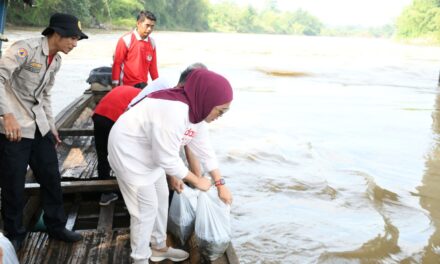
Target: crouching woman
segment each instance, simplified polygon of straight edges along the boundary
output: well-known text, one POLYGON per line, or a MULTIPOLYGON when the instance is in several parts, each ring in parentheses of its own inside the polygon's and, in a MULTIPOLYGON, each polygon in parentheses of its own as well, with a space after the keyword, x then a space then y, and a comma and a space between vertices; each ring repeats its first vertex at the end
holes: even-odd
MULTIPOLYGON (((131 256, 136 263, 148 263, 148 258, 155 262, 167 259, 174 261, 182 261, 189 257, 188 252, 166 246, 166 237, 168 206, 168 192, 166 175, 174 176, 174 182, 172 188, 179 192, 183 190, 185 181, 202 190, 208 190, 211 184, 208 179, 196 176, 187 169, 179 155, 181 145, 188 145, 209 172, 214 181, 218 183, 222 182, 216 158, 210 143, 206 124, 216 119, 228 110, 233 97, 231 85, 225 78, 211 71, 200 69, 192 72, 183 87, 154 92, 120 117, 111 130, 108 144, 109 162, 116 175, 119 186, 130 215, 131 256)), ((220 185, 218 189, 220 198, 227 203, 231 203, 233 197, 225 185, 215 184, 220 185)))

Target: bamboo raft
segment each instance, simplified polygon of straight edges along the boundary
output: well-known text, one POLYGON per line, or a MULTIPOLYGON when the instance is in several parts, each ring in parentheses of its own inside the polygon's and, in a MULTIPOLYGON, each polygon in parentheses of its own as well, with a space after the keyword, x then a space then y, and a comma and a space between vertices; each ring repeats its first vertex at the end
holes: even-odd
MULTIPOLYGON (((119 191, 116 180, 97 180, 97 159, 94 146, 93 127, 91 115, 95 106, 106 92, 96 92, 88 89, 83 95, 75 100, 56 116, 56 125, 63 143, 58 149, 63 194, 66 214, 68 218, 66 228, 80 232, 85 239, 76 243, 67 243, 49 238, 42 228, 40 223, 42 210, 40 205, 39 186, 33 179, 31 170, 26 177, 26 202, 24 212, 24 224, 30 230, 18 255, 20 263, 121 263, 131 263, 130 250, 129 214, 120 195, 119 200, 107 206, 99 206, 100 195, 104 191, 119 191)), ((180 247, 190 252, 190 258, 182 263, 196 263, 235 264, 239 263, 237 256, 231 243, 223 256, 212 262, 202 256, 199 252, 194 234, 188 244, 180 247)), ((176 246, 175 240, 169 234, 168 239, 168 245, 176 246)), ((160 263, 173 263, 170 261, 163 261, 160 263)))

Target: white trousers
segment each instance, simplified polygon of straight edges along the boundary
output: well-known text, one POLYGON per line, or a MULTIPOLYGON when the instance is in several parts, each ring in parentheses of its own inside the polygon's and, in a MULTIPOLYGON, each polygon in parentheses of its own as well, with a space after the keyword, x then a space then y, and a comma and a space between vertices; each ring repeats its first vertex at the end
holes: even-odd
POLYGON ((150 185, 136 185, 130 184, 121 179, 125 177, 117 177, 118 184, 128 210, 130 215, 130 228, 131 256, 135 263, 147 263, 151 255, 150 242, 153 248, 162 248, 166 246, 166 235, 168 211, 168 199, 169 193, 165 173, 163 177, 159 177, 155 183, 150 185))

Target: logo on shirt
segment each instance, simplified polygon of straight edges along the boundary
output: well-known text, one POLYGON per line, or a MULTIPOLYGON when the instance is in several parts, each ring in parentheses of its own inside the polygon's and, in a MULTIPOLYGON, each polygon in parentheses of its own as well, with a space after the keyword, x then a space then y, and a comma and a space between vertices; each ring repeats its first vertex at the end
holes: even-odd
POLYGON ((187 129, 184 134, 186 136, 190 137, 194 137, 196 133, 195 131, 190 128, 191 129, 187 129))
POLYGON ((190 128, 185 131, 184 136, 182 139, 182 145, 185 145, 189 143, 194 136, 195 138, 196 132, 197 131, 195 131, 190 128))
POLYGON ((24 69, 31 72, 35 73, 39 73, 41 71, 42 65, 43 64, 38 63, 35 61, 31 61, 31 62, 23 66, 24 69))
POLYGON ((19 48, 18 51, 18 56, 21 58, 23 58, 27 56, 28 54, 27 50, 24 48, 19 48))
POLYGON ((150 55, 148 55, 147 58, 148 61, 151 61, 152 60, 152 56, 150 55))

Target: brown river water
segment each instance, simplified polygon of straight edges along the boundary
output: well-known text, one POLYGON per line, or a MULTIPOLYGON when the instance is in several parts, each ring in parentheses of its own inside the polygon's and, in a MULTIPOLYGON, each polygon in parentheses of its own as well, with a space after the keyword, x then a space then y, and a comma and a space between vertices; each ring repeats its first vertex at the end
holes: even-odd
MULTIPOLYGON (((180 71, 192 62, 204 62, 210 69, 227 76, 236 91, 230 112, 210 126, 211 136, 221 164, 221 169, 234 196, 232 211, 233 244, 242 263, 440 263, 440 97, 437 83, 440 69, 440 47, 403 45, 390 40, 349 38, 309 37, 270 35, 203 33, 153 32, 158 48, 159 74, 177 81, 180 71)), ((101 66, 110 66, 115 45, 122 32, 106 32, 88 31, 90 39, 80 41, 77 48, 65 57, 53 91, 54 112, 58 112, 89 86, 85 81, 91 69, 101 66)), ((16 29, 5 32, 11 41, 39 35, 39 31, 20 30, 16 29)))

